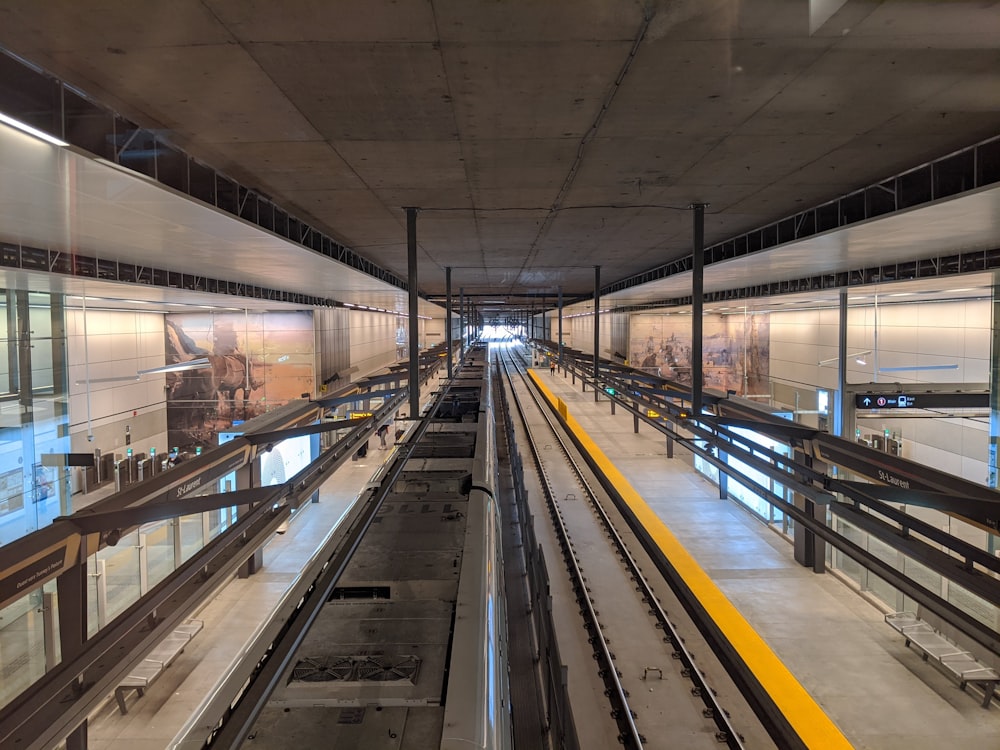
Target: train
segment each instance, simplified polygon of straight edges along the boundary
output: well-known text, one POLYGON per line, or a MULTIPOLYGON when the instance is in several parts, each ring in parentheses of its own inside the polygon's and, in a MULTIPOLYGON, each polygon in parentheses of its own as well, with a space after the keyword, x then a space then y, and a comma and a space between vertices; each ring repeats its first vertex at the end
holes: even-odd
POLYGON ((316 747, 466 750, 504 750, 513 746, 508 669, 507 625, 498 492, 498 465, 488 347, 472 346, 455 376, 442 390, 420 428, 399 449, 400 468, 387 465, 361 494, 384 494, 379 510, 257 719, 243 746, 266 748, 316 747))

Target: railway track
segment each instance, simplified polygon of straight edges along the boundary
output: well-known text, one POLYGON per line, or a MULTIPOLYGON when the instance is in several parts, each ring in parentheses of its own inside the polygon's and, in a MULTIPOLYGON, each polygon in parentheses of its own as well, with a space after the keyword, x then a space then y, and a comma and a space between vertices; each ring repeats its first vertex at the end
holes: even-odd
POLYGON ((644 572, 656 569, 587 464, 528 382, 523 360, 509 352, 500 359, 513 404, 512 417, 519 420, 526 435, 557 544, 562 553, 603 687, 621 744, 627 748, 687 747, 771 747, 775 746, 707 646, 665 582, 654 572, 649 580, 644 572), (704 662, 695 662, 693 643, 704 662))

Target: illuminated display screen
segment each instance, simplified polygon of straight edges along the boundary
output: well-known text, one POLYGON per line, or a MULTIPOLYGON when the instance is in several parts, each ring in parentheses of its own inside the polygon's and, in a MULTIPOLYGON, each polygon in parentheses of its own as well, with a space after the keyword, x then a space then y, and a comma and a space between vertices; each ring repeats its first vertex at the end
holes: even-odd
POLYGON ((287 439, 275 445, 271 451, 261 454, 261 486, 281 484, 290 479, 309 464, 311 460, 311 437, 307 435, 287 439))

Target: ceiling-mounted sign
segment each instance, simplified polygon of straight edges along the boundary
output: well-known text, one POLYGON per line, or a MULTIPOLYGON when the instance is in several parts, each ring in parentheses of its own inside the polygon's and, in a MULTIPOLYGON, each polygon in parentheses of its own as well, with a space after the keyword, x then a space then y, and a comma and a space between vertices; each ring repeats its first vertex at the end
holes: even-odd
POLYGON ((868 393, 855 395, 855 408, 861 410, 884 409, 940 409, 963 408, 989 408, 990 402, 990 393, 953 393, 941 392, 939 393, 868 393))

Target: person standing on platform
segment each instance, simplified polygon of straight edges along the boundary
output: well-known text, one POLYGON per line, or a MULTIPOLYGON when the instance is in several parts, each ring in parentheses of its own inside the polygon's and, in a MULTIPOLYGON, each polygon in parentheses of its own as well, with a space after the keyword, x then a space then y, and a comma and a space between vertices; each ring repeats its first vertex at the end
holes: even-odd
POLYGON ((553 359, 551 360, 550 361, 550 375, 554 375, 556 371, 556 364, 554 359, 553 359))
POLYGON ((384 424, 378 428, 377 432, 380 442, 380 446, 384 451, 387 447, 387 443, 388 425, 384 424))

